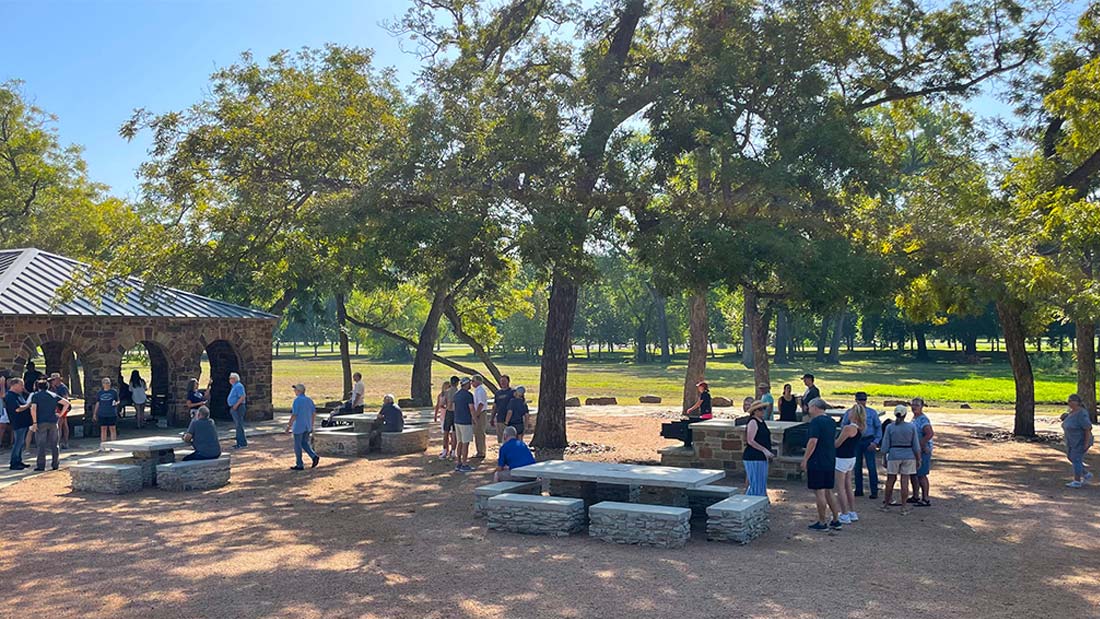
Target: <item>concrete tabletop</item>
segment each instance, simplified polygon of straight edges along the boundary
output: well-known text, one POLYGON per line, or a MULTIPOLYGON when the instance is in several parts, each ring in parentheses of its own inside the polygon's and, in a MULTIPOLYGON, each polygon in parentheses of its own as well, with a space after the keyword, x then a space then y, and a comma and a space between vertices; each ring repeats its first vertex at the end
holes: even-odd
POLYGON ((709 469, 693 469, 673 467, 577 461, 550 460, 511 470, 510 474, 514 478, 538 478, 616 484, 681 488, 693 488, 725 478, 725 471, 709 469))
POLYGON ((103 442, 102 447, 105 449, 112 449, 118 451, 147 452, 187 448, 191 446, 182 440, 179 436, 152 436, 129 439, 103 442))

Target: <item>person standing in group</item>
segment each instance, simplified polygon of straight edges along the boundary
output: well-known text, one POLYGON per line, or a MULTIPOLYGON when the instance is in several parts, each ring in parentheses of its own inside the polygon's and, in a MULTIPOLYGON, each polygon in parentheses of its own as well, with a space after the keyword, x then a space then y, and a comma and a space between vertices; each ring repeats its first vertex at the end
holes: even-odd
POLYGON ((908 501, 920 507, 927 507, 931 505, 929 498, 929 476, 931 465, 934 431, 930 420, 924 412, 925 405, 923 398, 917 397, 910 402, 913 410, 913 424, 918 434, 921 450, 921 454, 916 473, 912 478, 913 495, 908 501))
POLYGON ((792 392, 792 386, 789 384, 784 384, 783 393, 778 401, 778 405, 780 413, 780 421, 789 422, 797 422, 798 399, 792 392))
POLYGON ((473 439, 473 420, 475 412, 474 397, 471 391, 471 378, 463 377, 460 382, 460 389, 454 394, 454 423, 455 433, 458 441, 457 452, 457 460, 455 471, 460 472, 468 472, 474 469, 468 465, 469 453, 469 446, 473 439))
POLYGON ((218 459, 221 454, 220 444, 215 424, 210 418, 210 409, 205 406, 199 406, 195 411, 194 415, 183 437, 183 441, 192 445, 194 451, 181 459, 184 461, 218 459))
POLYGON ((10 455, 9 466, 10 470, 21 470, 28 467, 23 461, 23 456, 26 438, 33 421, 26 398, 26 394, 23 382, 18 378, 11 378, 7 386, 7 390, 3 398, 3 405, 13 431, 12 451, 10 455))
POLYGON ((25 366, 25 371, 23 375, 23 382, 26 390, 33 391, 36 389, 37 382, 43 377, 42 373, 36 369, 34 361, 28 360, 25 366))
POLYGON ((761 383, 757 385, 757 400, 764 402, 767 406, 764 415, 764 419, 769 421, 774 419, 774 411, 775 407, 774 398, 770 391, 770 385, 767 383, 761 383))
POLYGON ((820 398, 820 392, 815 383, 815 378, 813 374, 807 373, 803 375, 802 380, 806 388, 801 397, 801 404, 804 415, 809 415, 809 405, 814 400, 820 398))
POLYGON ((525 386, 517 386, 514 391, 513 397, 509 403, 509 408, 504 422, 507 427, 511 427, 515 429, 519 440, 522 442, 529 419, 529 407, 525 399, 525 386))
POLYGON ((129 386, 124 379, 121 373, 119 373, 116 387, 119 403, 116 408, 116 414, 121 417, 124 416, 125 410, 127 406, 132 404, 132 394, 129 386))
POLYGON ((750 418, 746 425, 746 443, 743 453, 743 462, 746 473, 746 496, 767 496, 767 482, 769 462, 777 456, 773 451, 770 434, 765 418, 767 407, 767 402, 759 401, 750 406, 750 418))
POLYGON ((842 423, 841 432, 835 440, 836 454, 835 480, 837 484, 836 493, 840 511, 840 524, 848 524, 859 520, 855 507, 852 478, 852 471, 857 465, 857 454, 866 425, 867 413, 865 408, 857 399, 857 403, 845 413, 842 423))
POLYGON ((810 417, 808 438, 804 456, 801 462, 801 468, 807 473, 807 487, 815 493, 818 521, 808 526, 812 530, 841 529, 840 515, 832 491, 835 485, 836 451, 835 447, 836 423, 825 412, 827 405, 821 398, 813 398, 807 406, 810 417), (827 511, 831 511, 833 517, 831 521, 826 521, 827 511))
POLYGON ((1080 488, 1094 476, 1086 470, 1084 462, 1085 455, 1093 443, 1092 425, 1089 419, 1088 411, 1083 405, 1082 398, 1077 394, 1071 394, 1067 402, 1069 410, 1062 418, 1062 426, 1064 433, 1064 439, 1067 449, 1067 457, 1073 467, 1073 480, 1065 485, 1071 488, 1080 488))
MULTIPOLYGON (((856 393, 855 398, 856 407, 861 408, 865 414, 865 423, 862 427, 862 433, 855 454, 854 482, 855 486, 854 496, 864 496, 863 469, 865 463, 868 475, 870 500, 878 499, 879 480, 877 470, 877 453, 882 441, 882 423, 878 412, 867 405, 868 395, 861 391, 856 393)), ((850 423, 849 414, 853 408, 842 417, 841 423, 842 427, 850 423)))
POLYGON ((476 450, 475 458, 484 459, 486 455, 486 428, 487 422, 486 417, 488 409, 488 393, 484 383, 483 377, 479 375, 474 375, 472 379, 474 402, 474 411, 473 422, 474 442, 476 450))
POLYGON ((206 395, 198 389, 199 381, 195 377, 189 380, 188 388, 187 405, 192 419, 196 418, 198 409, 208 405, 208 400, 206 395))
MULTIPOLYGON (((59 432, 59 444, 61 449, 68 449, 69 445, 70 431, 67 417, 69 410, 59 411, 59 418, 58 422, 59 432)), ((70 394, 69 388, 63 383, 60 373, 52 373, 48 379, 50 391, 62 399, 68 399, 70 394)))
POLYGON ((884 432, 883 449, 887 456, 887 474, 886 489, 882 509, 887 511, 889 507, 902 506, 902 515, 910 513, 906 504, 908 496, 910 477, 917 473, 916 463, 921 455, 917 429, 913 424, 906 421, 907 409, 904 404, 898 404, 894 410, 895 419, 884 432), (893 502, 893 488, 900 475, 900 502, 893 502))
MULTIPOLYGON (((0 450, 9 446, 9 437, 13 436, 11 417, 5 407, 0 408, 0 450)), ((0 400, 6 395, 6 383, 4 377, 0 375, 0 383, 4 383, 2 388, 0 388, 0 400)))
POLYGON ((499 446, 505 442, 504 434, 504 430, 507 426, 506 422, 509 404, 514 395, 514 391, 510 386, 510 375, 501 375, 500 380, 500 386, 494 396, 494 408, 493 415, 490 420, 490 424, 495 428, 499 446))
POLYGON ((361 372, 355 372, 353 375, 353 386, 348 399, 345 403, 344 407, 346 411, 354 413, 363 411, 365 396, 365 386, 361 372))
POLYGON ((102 443, 117 439, 117 432, 118 408, 120 401, 119 393, 112 388, 111 379, 106 377, 101 380, 101 389, 96 395, 96 400, 93 406, 92 416, 93 422, 100 426, 101 440, 101 451, 103 450, 102 443))
POLYGON ((296 462, 290 469, 299 471, 304 470, 303 451, 310 456, 312 461, 311 468, 315 468, 319 464, 320 458, 313 449, 310 443, 310 435, 314 427, 316 412, 316 406, 312 399, 306 396, 306 387, 300 383, 293 386, 295 398, 292 404, 291 416, 286 427, 286 433, 293 433, 293 443, 296 462))
POLYGON ((129 384, 130 390, 130 398, 135 410, 136 423, 138 429, 144 428, 145 420, 145 411, 148 399, 147 390, 147 383, 141 376, 139 371, 136 369, 132 371, 129 384))
POLYGON ((33 428, 35 428, 37 443, 37 462, 34 471, 45 471, 45 466, 47 449, 51 450, 51 470, 57 470, 59 466, 59 450, 57 425, 59 417, 58 412, 59 407, 67 412, 71 405, 67 399, 60 398, 49 391, 48 381, 40 380, 36 385, 36 393, 31 397, 30 406, 33 428))
POLYGON ((445 459, 450 455, 450 451, 453 447, 453 405, 451 389, 451 382, 448 380, 442 381, 441 390, 437 397, 434 418, 434 422, 438 422, 442 421, 441 429, 442 433, 442 450, 439 457, 441 459, 445 459))
POLYGON ((245 389, 238 373, 234 372, 229 374, 229 380, 231 387, 230 391, 227 397, 227 403, 230 413, 235 425, 235 448, 242 448, 247 446, 247 442, 244 423, 246 414, 246 405, 247 399, 245 389))

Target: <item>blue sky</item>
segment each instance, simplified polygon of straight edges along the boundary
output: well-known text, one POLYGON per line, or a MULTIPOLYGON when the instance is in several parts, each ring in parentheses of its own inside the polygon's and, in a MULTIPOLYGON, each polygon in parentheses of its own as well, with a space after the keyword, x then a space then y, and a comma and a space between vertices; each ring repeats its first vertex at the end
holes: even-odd
POLYGON ((380 24, 401 15, 407 5, 403 0, 380 1, 370 0, 140 0, 0 0, 0 14, 5 15, 5 34, 0 39, 0 80, 23 79, 25 95, 40 107, 58 116, 57 127, 63 142, 84 145, 91 179, 111 185, 115 195, 132 196, 137 184, 133 172, 145 157, 147 137, 127 143, 116 132, 137 106, 160 112, 184 108, 202 97, 210 72, 234 61, 246 49, 261 58, 279 50, 322 45, 327 42, 374 48, 376 65, 397 67, 402 80, 409 83, 419 62, 380 24))

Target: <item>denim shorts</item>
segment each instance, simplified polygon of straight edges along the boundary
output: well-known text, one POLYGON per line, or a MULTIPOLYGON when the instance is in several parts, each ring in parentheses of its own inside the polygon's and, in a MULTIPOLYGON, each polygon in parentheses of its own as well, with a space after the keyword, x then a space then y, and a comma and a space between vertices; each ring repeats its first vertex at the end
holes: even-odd
POLYGON ((102 427, 113 427, 117 425, 117 416, 111 416, 107 417, 101 416, 98 419, 98 424, 102 427))
POLYGON ((929 475, 931 464, 931 452, 926 452, 922 454, 922 458, 921 463, 917 470, 917 476, 925 476, 929 475))

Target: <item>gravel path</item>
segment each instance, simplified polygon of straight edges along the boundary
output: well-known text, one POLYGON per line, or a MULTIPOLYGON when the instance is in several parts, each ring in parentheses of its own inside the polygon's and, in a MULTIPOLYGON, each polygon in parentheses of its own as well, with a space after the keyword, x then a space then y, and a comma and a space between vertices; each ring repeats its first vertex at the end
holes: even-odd
MULTIPOLYGON (((860 499, 861 521, 837 534, 812 534, 804 528, 813 512, 809 493, 796 483, 773 486, 772 531, 746 547, 705 542, 699 530, 684 550, 660 550, 604 544, 581 536, 551 539, 492 533, 471 516, 473 488, 491 478, 489 464, 466 476, 450 473, 451 463, 436 461, 437 442, 427 456, 353 460, 325 459, 317 470, 294 473, 287 436, 256 437, 245 452, 234 452, 233 483, 216 491, 172 495, 154 489, 117 498, 72 494, 66 470, 32 477, 0 490, 4 526, 8 536, 0 550, 0 617, 282 617, 793 617, 1097 617, 1100 593, 1096 583, 1099 487, 1073 491, 1063 487, 1069 468, 1060 451, 1046 444, 983 441, 962 426, 940 426, 932 506, 905 516, 877 511, 870 500, 860 499)), ((586 417, 571 421, 570 438, 614 449, 570 456, 583 459, 655 461, 660 419, 637 417, 586 417)))

